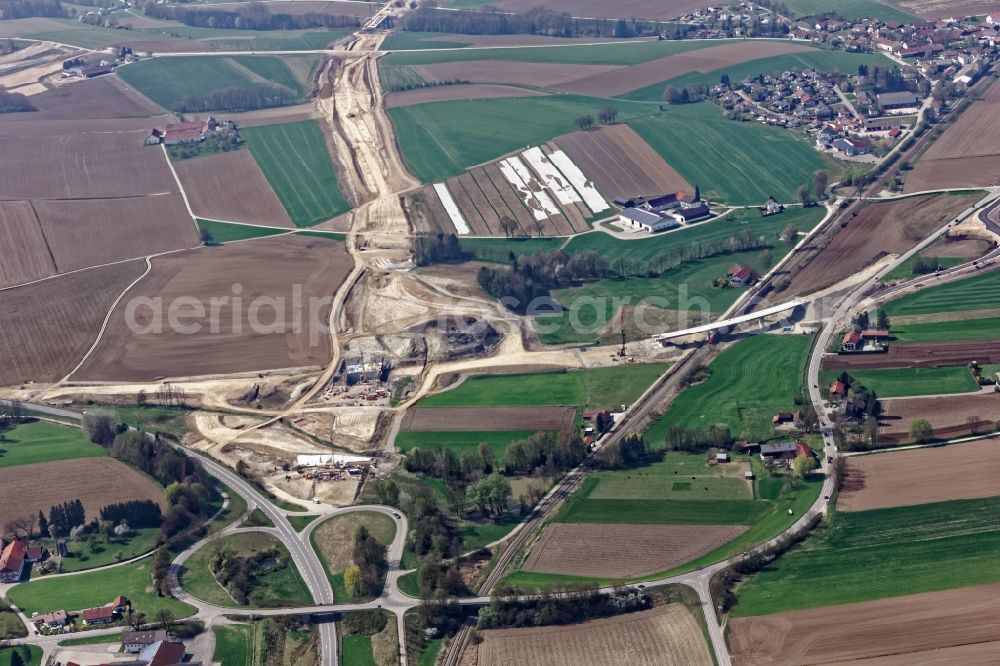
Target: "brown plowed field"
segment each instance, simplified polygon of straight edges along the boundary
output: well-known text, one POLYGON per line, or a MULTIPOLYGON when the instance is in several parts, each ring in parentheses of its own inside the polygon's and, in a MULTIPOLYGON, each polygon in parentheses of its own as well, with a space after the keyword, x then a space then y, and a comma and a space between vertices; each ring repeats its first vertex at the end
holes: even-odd
MULTIPOLYGON (((501 217, 509 217, 516 220, 518 219, 515 211, 511 206, 504 198, 488 176, 484 169, 478 168, 469 172, 473 179, 477 184, 497 214, 501 217)), ((500 233, 502 233, 498 223, 497 228, 500 233)))
POLYGON ((655 574, 683 564, 714 550, 748 530, 742 525, 649 525, 579 523, 549 523, 523 566, 526 571, 603 578, 630 578, 655 574))
POLYGON ((385 96, 385 108, 393 108, 431 102, 476 99, 507 98, 514 97, 541 96, 547 94, 541 91, 506 85, 475 84, 457 85, 435 86, 404 91, 391 92, 385 96))
POLYGON ((967 395, 936 397, 896 399, 882 400, 883 411, 880 421, 880 440, 886 443, 900 443, 909 441, 908 431, 911 423, 917 419, 927 419, 933 427, 935 437, 942 438, 960 436, 971 432, 970 418, 974 416, 979 431, 984 432, 995 425, 1000 417, 1000 393, 977 393, 967 395))
POLYGON ((921 367, 935 367, 961 365, 974 361, 986 364, 1000 363, 1000 341, 978 341, 974 342, 892 344, 886 353, 847 354, 823 357, 822 370, 921 367))
POLYGON ((39 111, 29 114, 22 114, 26 119, 28 115, 37 120, 55 120, 142 117, 160 116, 163 112, 143 96, 128 88, 117 77, 108 76, 80 81, 60 86, 54 89, 31 97, 31 101, 39 111))
POLYGON ((21 199, 105 197, 133 196, 176 191, 176 184, 159 147, 143 146, 146 132, 125 132, 121 133, 40 136, 36 137, 0 136, 0 155, 17 155, 26 157, 18 160, 0 160, 0 199, 21 199))
POLYGON ((325 329, 333 296, 354 265, 342 242, 312 237, 284 236, 181 252, 154 259, 152 272, 128 294, 116 311, 98 348, 74 378, 81 380, 147 381, 162 376, 195 376, 318 365, 330 359, 330 339, 325 329), (125 318, 131 304, 158 297, 163 298, 162 332, 143 332, 153 325, 151 307, 144 304, 133 312, 139 331, 131 332, 125 318), (197 331, 186 333, 169 325, 168 308, 172 305, 181 309, 181 326, 200 325, 197 331), (240 294, 239 310, 227 297, 232 297, 235 289, 240 294), (311 307, 312 298, 329 298, 328 303, 311 307), (295 291, 300 291, 301 314, 297 316, 295 291), (205 309, 202 316, 189 315, 197 306, 205 309), (209 316, 214 307, 218 317, 209 316), (218 323, 212 333, 212 320, 218 323))
POLYGON ((622 67, 610 65, 597 65, 484 60, 471 60, 423 65, 414 68, 427 80, 432 81, 465 80, 474 83, 513 84, 543 87, 547 87, 621 69, 622 67))
POLYGON ((846 458, 846 471, 842 488, 838 496, 837 509, 843 511, 859 511, 871 509, 912 505, 950 500, 990 497, 1000 493, 997 481, 1000 476, 1000 439, 987 439, 947 446, 850 457, 846 458))
POLYGON ((476 209, 483 219, 489 232, 493 234, 498 234, 502 233, 499 222, 499 217, 473 178, 468 172, 458 176, 458 181, 469 196, 476 209))
POLYGON ((557 138, 554 143, 566 153, 607 199, 623 196, 648 195, 693 190, 692 186, 639 136, 629 126, 622 124, 602 127, 584 132, 576 132, 557 138))
MULTIPOLYGON (((568 12, 573 16, 585 18, 630 18, 656 20, 664 20, 676 18, 708 6, 704 0, 626 0, 613 4, 600 0, 547 0, 544 6, 551 11, 568 12)), ((525 12, 538 6, 537 0, 497 0, 494 4, 507 11, 525 12)))
POLYGON ((193 210, 198 217, 290 228, 295 227, 253 157, 248 150, 239 150, 178 161, 175 167, 193 210))
POLYGON ((33 203, 59 272, 64 272, 199 245, 198 234, 179 194, 110 199, 58 200, 38 200, 33 203))
POLYGON ((606 666, 710 666, 713 662, 698 621, 690 611, 681 604, 669 604, 653 609, 572 625, 481 631, 482 643, 468 647, 461 663, 482 666, 507 666, 514 664, 521 666, 606 666))
POLYGON ((48 512, 52 505, 78 499, 83 503, 88 519, 97 518, 101 508, 109 504, 131 500, 153 500, 165 508, 163 489, 150 478, 121 462, 108 457, 47 462, 15 467, 0 468, 0 521, 4 524, 14 518, 37 515, 39 511, 48 512))
POLYGON ((410 409, 403 418, 400 427, 400 431, 452 432, 467 431, 549 431, 560 430, 571 425, 575 412, 574 407, 545 407, 491 407, 418 408, 410 409))
POLYGON ((814 50, 802 43, 754 41, 714 46, 668 56, 632 66, 623 71, 606 72, 553 86, 563 91, 602 97, 619 95, 665 81, 690 72, 712 72, 729 66, 763 58, 814 50))
POLYGON ((868 205, 842 229, 838 231, 829 244, 815 255, 805 267, 794 275, 784 293, 788 295, 804 295, 826 287, 856 273, 887 253, 898 254, 910 250, 924 238, 947 223, 981 197, 977 195, 959 195, 939 194, 868 205))
POLYGON ((0 202, 0 287, 4 287, 46 277, 55 273, 55 267, 49 252, 39 223, 30 203, 26 201, 0 202))
POLYGON ((492 163, 482 168, 485 176, 491 180, 495 188, 506 203, 526 236, 534 235, 534 222, 533 217, 522 200, 520 194, 516 192, 500 171, 496 163, 492 163))
POLYGON ((986 585, 787 613, 732 619, 728 641, 737 666, 800 666, 818 664, 897 665, 996 664, 1000 641, 1000 623, 991 620, 1000 612, 1000 585, 986 585), (946 656, 962 655, 963 659, 955 660, 946 656))
POLYGON ((980 100, 973 102, 930 148, 916 162, 913 169, 905 174, 904 191, 911 192, 952 187, 995 184, 1000 178, 1000 133, 995 131, 1000 119, 1000 86, 993 83, 980 100))
POLYGON ((56 381, 70 371, 94 342, 107 311, 118 296, 146 267, 143 261, 134 261, 52 278, 35 284, 0 291, 0 310, 3 314, 3 341, 0 345, 0 385, 15 385, 28 380, 41 381, 56 381))
POLYGON ((457 177, 452 177, 447 180, 446 185, 461 213, 470 228, 473 235, 480 236, 486 236, 490 235, 490 231, 483 219, 478 207, 475 205, 457 177))
POLYGON ((964 237, 952 237, 946 236, 930 245, 924 252, 927 256, 954 257, 969 259, 974 259, 982 256, 995 246, 996 242, 978 238, 964 237))

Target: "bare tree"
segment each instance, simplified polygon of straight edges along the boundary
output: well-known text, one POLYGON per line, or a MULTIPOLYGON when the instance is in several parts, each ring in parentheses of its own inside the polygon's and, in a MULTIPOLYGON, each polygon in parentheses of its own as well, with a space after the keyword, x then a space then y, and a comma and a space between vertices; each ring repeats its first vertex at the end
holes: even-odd
POLYGON ((575 121, 581 130, 586 130, 590 128, 594 125, 594 117, 588 114, 587 115, 583 115, 576 118, 575 121))
POLYGON ((980 434, 980 431, 982 422, 981 418, 977 415, 970 415, 966 417, 966 422, 972 435, 976 435, 980 434))
POLYGON ((534 219, 533 221, 533 225, 536 231, 536 233, 539 238, 543 237, 544 233, 544 220, 534 219))
POLYGON ((156 622, 160 624, 163 630, 168 631, 173 625, 175 621, 174 613, 171 610, 164 608, 157 610, 155 616, 156 622))
POLYGON ((503 216, 500 221, 500 225, 507 238, 511 238, 516 231, 518 226, 517 222, 509 216, 503 216))
POLYGON ((607 125, 614 124, 616 121, 618 110, 613 107, 605 107, 599 111, 598 117, 601 123, 607 125))
POLYGON ((34 534, 36 523, 36 519, 34 515, 29 515, 12 519, 7 522, 4 527, 4 532, 15 539, 22 538, 29 538, 34 534))

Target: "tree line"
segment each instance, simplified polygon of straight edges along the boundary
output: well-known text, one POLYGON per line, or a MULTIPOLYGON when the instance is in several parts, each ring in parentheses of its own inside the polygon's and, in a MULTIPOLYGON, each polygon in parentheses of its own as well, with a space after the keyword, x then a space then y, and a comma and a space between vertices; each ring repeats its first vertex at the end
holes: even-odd
POLYGON ((0 20, 4 20, 33 17, 49 17, 58 18, 67 16, 67 12, 59 0, 4 0, 0 5, 0 20))
POLYGON ((435 263, 452 263, 465 261, 471 258, 471 254, 464 250, 459 241, 458 237, 453 233, 438 232, 432 236, 417 236, 414 242, 414 248, 417 264, 423 266, 435 263))
POLYGON ((0 88, 0 114, 37 111, 36 107, 31 103, 25 95, 21 93, 9 92, 0 88))
POLYGON ((160 526, 163 517, 159 505, 151 500, 129 500, 129 501, 107 505, 100 510, 99 515, 101 521, 107 521, 115 524, 126 523, 132 528, 148 528, 160 526))
POLYGON ((177 113, 193 113, 215 111, 245 111, 291 105, 296 102, 297 94, 281 86, 266 84, 253 84, 246 87, 231 86, 217 89, 203 95, 186 96, 175 103, 172 108, 177 113))
POLYGON ((642 591, 630 588, 623 588, 614 592, 589 591, 575 592, 546 592, 532 595, 528 598, 517 596, 506 596, 506 592, 515 590, 498 590, 490 603, 478 612, 477 629, 513 628, 573 624, 592 619, 614 616, 646 609, 651 606, 651 601, 642 591))
POLYGON ((606 37, 623 38, 657 34, 658 23, 631 19, 589 19, 573 18, 569 13, 555 11, 542 7, 536 7, 522 13, 507 13, 492 5, 485 5, 475 9, 453 11, 424 6, 408 13, 400 20, 401 30, 420 32, 434 32, 481 35, 492 34, 535 34, 560 37, 606 37))
POLYGON ((264 31, 285 30, 357 28, 362 24, 357 16, 341 15, 319 12, 309 12, 300 14, 272 13, 265 4, 254 2, 243 3, 237 10, 197 8, 159 4, 151 0, 141 6, 143 13, 152 18, 177 21, 189 26, 216 29, 235 29, 264 31))

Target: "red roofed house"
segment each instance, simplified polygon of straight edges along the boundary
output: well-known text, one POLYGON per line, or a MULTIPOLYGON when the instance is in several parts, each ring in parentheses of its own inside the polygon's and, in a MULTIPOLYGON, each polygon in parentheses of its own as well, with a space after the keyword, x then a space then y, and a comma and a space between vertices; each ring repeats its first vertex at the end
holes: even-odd
POLYGON ((129 604, 129 600, 125 597, 121 595, 117 595, 111 605, 111 608, 117 613, 123 613, 127 608, 129 604))
POLYGON ((842 347, 844 351, 858 351, 863 348, 862 341, 862 335, 853 331, 844 336, 842 347))
POLYGON ((196 143, 204 140, 207 122, 201 121, 178 123, 167 123, 163 138, 163 143, 168 146, 189 143, 196 143))
POLYGON ((802 441, 796 441, 795 445, 796 447, 796 457, 816 457, 816 455, 812 448, 809 445, 802 441))
POLYGON ((749 266, 739 264, 731 267, 727 273, 730 284, 743 286, 751 284, 756 277, 753 271, 749 266))
POLYGON ((26 561, 26 549, 23 543, 18 540, 14 540, 3 549, 2 555, 0 555, 0 583, 12 583, 19 582, 23 577, 26 561))
POLYGON ((838 380, 832 383, 829 390, 831 397, 838 398, 842 398, 846 396, 847 390, 846 385, 841 381, 838 380))
POLYGON ((110 606, 92 608, 83 610, 82 614, 83 618, 83 624, 88 626, 109 623, 115 620, 115 610, 110 606))
POLYGON ((137 662, 146 664, 146 666, 172 666, 182 663, 185 651, 183 643, 167 641, 161 640, 148 646, 138 653, 136 660, 137 662))
POLYGON ((882 329, 868 329, 863 331, 859 334, 863 340, 876 340, 880 338, 888 338, 890 335, 890 331, 882 329))
POLYGON ((986 23, 992 25, 1000 25, 1000 12, 994 12, 987 15, 986 19, 986 23))

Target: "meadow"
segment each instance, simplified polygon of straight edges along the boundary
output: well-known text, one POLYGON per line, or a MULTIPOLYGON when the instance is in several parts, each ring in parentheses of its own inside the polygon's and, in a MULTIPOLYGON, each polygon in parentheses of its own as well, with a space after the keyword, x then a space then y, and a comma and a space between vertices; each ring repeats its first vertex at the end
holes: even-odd
POLYGON ((42 421, 21 424, 10 430, 0 430, 0 468, 54 461, 88 457, 98 457, 107 455, 107 451, 102 447, 89 441, 78 428, 64 426, 42 421))
POLYGON ((249 599, 248 607, 275 607, 287 605, 306 605, 312 602, 312 597, 290 557, 286 548, 268 534, 257 532, 247 532, 226 536, 200 548, 184 563, 180 575, 180 581, 186 592, 199 599, 214 604, 227 607, 241 607, 216 579, 209 567, 211 556, 217 548, 229 548, 239 555, 249 556, 255 552, 277 545, 279 557, 286 565, 280 568, 265 569, 258 566, 255 583, 248 595, 249 599))
POLYGON ((282 58, 271 56, 237 56, 233 57, 200 56, 196 57, 145 59, 120 68, 116 71, 122 79, 161 106, 170 111, 185 97, 204 95, 223 88, 246 88, 263 83, 283 86, 300 99, 306 92, 303 83, 282 58))
POLYGON ((1000 545, 1000 498, 954 501, 896 508, 833 514, 828 523, 803 544, 774 562, 739 587, 737 594, 738 603, 733 612, 740 616, 758 615, 1000 582, 1000 569, 995 564, 995 554, 1000 545))
POLYGON ((213 661, 218 662, 223 666, 252 666, 255 662, 253 658, 253 642, 255 633, 253 625, 233 624, 225 626, 219 626, 211 628, 215 635, 216 643, 213 661))
POLYGON ((511 252, 517 257, 526 256, 543 252, 553 252, 558 250, 564 245, 564 239, 558 238, 517 238, 511 239, 499 238, 491 239, 483 238, 460 238, 459 242, 463 250, 471 254, 478 260, 495 263, 508 264, 511 252))
POLYGON ((144 613, 149 617, 155 617, 157 612, 164 609, 172 612, 176 618, 183 618, 195 613, 195 608, 172 598, 158 596, 150 586, 152 561, 150 557, 138 562, 113 568, 60 578, 41 578, 12 588, 8 593, 8 599, 29 616, 34 612, 42 613, 58 609, 75 610, 104 605, 111 602, 115 595, 122 594, 130 599, 135 611, 144 613))
POLYGON ((789 131, 768 126, 727 120, 718 108, 706 102, 660 109, 657 104, 571 95, 436 102, 389 109, 404 159, 411 172, 423 182, 439 181, 528 145, 536 145, 577 129, 574 119, 585 114, 595 115, 609 104, 618 109, 618 121, 627 123, 689 182, 699 185, 704 197, 734 205, 764 204, 770 194, 782 201, 793 202, 796 187, 811 180, 814 171, 835 166, 789 131), (757 167, 765 162, 773 167, 763 171, 757 167))
MULTIPOLYGON (((917 255, 915 255, 901 264, 884 276, 881 281, 886 282, 896 280, 909 280, 919 276, 913 272, 913 265, 917 255)), ((957 257, 937 257, 937 263, 940 268, 950 268, 961 264, 969 260, 957 257)))
POLYGON ((481 443, 485 443, 493 452, 497 459, 502 459, 508 444, 514 441, 522 440, 532 435, 534 431, 485 431, 475 432, 467 431, 445 432, 428 432, 402 431, 397 434, 394 444, 403 454, 408 453, 414 448, 442 448, 451 450, 458 456, 467 451, 475 450, 481 443))
POLYGON ((890 316, 899 315, 919 315, 948 312, 960 312, 995 308, 1000 307, 1000 271, 994 271, 933 287, 929 287, 884 304, 884 309, 890 316))
POLYGON ((677 452, 672 451, 664 454, 663 459, 644 466, 625 470, 603 471, 591 475, 596 480, 587 497, 596 500, 610 498, 616 499, 687 500, 753 500, 753 492, 750 484, 739 476, 724 476, 723 472, 736 467, 731 463, 724 466, 707 466, 705 454, 677 452))
POLYGON ((835 6, 824 0, 787 0, 786 4, 794 17, 799 18, 827 13, 833 8, 839 16, 847 20, 867 18, 872 18, 887 22, 911 23, 919 18, 909 14, 890 4, 879 0, 838 0, 835 6))
POLYGON ((898 343, 906 343, 988 340, 994 340, 1000 338, 1000 317, 978 319, 963 319, 948 321, 917 323, 905 323, 892 326, 892 334, 898 343))
POLYGON ((270 236, 290 232, 287 230, 252 226, 252 225, 218 222, 198 218, 197 222, 199 229, 210 234, 212 243, 219 244, 229 242, 270 236))
MULTIPOLYGON (((967 366, 948 366, 946 367, 927 367, 866 370, 850 370, 851 376, 867 388, 875 391, 880 398, 888 398, 973 392, 979 389, 967 366)), ((828 386, 842 373, 838 369, 820 372, 820 384, 828 386)))
POLYGON ((825 211, 821 208, 797 208, 788 209, 780 215, 763 217, 755 210, 740 210, 721 218, 711 220, 674 231, 659 234, 636 241, 618 239, 606 234, 598 232, 583 234, 573 237, 565 247, 566 252, 573 254, 588 251, 596 251, 611 262, 618 260, 632 262, 653 262, 657 256, 670 254, 696 244, 725 240, 745 230, 757 236, 773 239, 789 224, 793 224, 803 233, 812 229, 823 218, 825 211))
POLYGON ((310 226, 350 210, 351 206, 340 191, 334 166, 326 145, 322 130, 317 121, 309 120, 295 123, 265 126, 240 130, 241 134, 255 159, 293 222, 300 227, 310 226))
POLYGON ((707 379, 688 388, 676 398, 669 410, 646 433, 647 440, 656 445, 662 442, 669 426, 706 429, 713 424, 727 424, 734 438, 766 439, 772 431, 771 419, 777 411, 795 411, 794 401, 802 385, 803 374, 812 338, 804 335, 757 335, 741 340, 718 356, 709 366, 710 375, 707 379))
POLYGON ((395 536, 396 526, 391 517, 375 512, 354 512, 327 520, 310 534, 311 545, 317 553, 332 587, 335 600, 339 602, 351 601, 351 597, 345 585, 344 572, 351 562, 355 534, 357 529, 363 525, 381 544, 388 546, 395 536))
POLYGON ((41 666, 43 654, 42 648, 36 645, 28 645, 21 647, 9 647, 0 649, 0 666, 11 666, 11 661, 16 650, 21 658, 25 666, 41 666), (28 660, 23 659, 23 650, 27 650, 28 654, 28 660))
POLYGON ((353 666, 377 666, 374 657, 372 643, 370 636, 358 634, 345 634, 341 636, 342 650, 341 656, 343 663, 353 666))
POLYGON ((470 377, 456 388, 425 398, 418 405, 422 407, 439 407, 521 405, 573 405, 587 409, 616 409, 633 401, 666 370, 667 364, 653 363, 551 373, 470 377))

